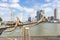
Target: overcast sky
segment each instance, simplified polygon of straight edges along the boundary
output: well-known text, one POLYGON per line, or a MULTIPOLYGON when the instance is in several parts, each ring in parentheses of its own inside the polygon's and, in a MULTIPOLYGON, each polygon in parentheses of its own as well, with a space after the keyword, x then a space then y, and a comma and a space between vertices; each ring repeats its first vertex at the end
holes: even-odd
POLYGON ((13 19, 15 20, 17 16, 18 17, 23 21, 26 21, 29 15, 30 16, 31 16, 33 19, 35 15, 36 17, 36 11, 38 10, 42 10, 40 9, 45 10, 45 13, 46 17, 51 16, 53 16, 54 10, 54 8, 58 8, 58 14, 57 12, 58 16, 59 17, 56 17, 60 19, 60 11, 59 13, 60 9, 60 0, 0 0, 0 17, 2 17, 4 21, 8 21, 11 20, 11 15, 9 14, 13 13, 14 15, 12 16, 16 17, 13 19))

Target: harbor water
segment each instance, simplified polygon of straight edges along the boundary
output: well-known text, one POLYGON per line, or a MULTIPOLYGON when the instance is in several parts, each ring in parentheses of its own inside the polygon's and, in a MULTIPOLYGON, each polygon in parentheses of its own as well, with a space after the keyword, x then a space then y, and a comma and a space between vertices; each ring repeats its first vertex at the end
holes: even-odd
MULTIPOLYGON (((31 36, 56 36, 60 35, 60 23, 41 23, 41 24, 34 26, 30 25, 30 27, 28 24, 29 30, 30 37, 31 36)), ((23 36, 23 32, 22 27, 17 27, 14 31, 10 32, 6 32, 4 30, 3 32, 0 36, 23 36)))

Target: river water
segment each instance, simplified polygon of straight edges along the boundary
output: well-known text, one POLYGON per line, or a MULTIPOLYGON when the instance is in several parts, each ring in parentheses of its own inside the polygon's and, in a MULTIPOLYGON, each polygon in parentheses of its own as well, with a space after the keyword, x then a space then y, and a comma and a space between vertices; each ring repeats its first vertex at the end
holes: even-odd
MULTIPOLYGON (((56 36, 60 35, 60 23, 42 23, 36 26, 29 25, 32 27, 29 27, 29 32, 30 36, 56 36)), ((17 27, 14 31, 10 32, 6 32, 4 31, 1 36, 22 36, 23 34, 23 32, 22 27, 17 27)))

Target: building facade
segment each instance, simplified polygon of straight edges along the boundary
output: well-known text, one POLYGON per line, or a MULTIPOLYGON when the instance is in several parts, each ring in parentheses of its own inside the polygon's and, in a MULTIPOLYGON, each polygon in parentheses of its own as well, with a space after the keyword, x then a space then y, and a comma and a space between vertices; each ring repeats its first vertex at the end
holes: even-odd
POLYGON ((54 11, 54 19, 57 19, 57 8, 55 8, 54 11))
POLYGON ((37 21, 41 19, 42 15, 41 14, 45 12, 43 10, 39 10, 38 12, 37 10, 37 21))
POLYGON ((31 17, 28 17, 28 22, 31 22, 31 17))

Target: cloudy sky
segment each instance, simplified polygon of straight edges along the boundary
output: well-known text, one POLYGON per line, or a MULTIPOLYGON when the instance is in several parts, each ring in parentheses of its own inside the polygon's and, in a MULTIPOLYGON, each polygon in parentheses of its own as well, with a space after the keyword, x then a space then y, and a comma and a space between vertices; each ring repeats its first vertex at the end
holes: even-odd
POLYGON ((30 15, 33 19, 35 15, 36 17, 36 11, 38 10, 42 10, 40 9, 45 10, 45 13, 46 17, 51 16, 53 16, 54 10, 54 8, 57 8, 58 10, 58 14, 57 12, 58 16, 59 17, 56 17, 60 19, 60 0, 0 0, 0 17, 4 18, 3 19, 3 21, 7 21, 11 20, 11 12, 13 15, 14 19, 12 20, 16 20, 16 17, 18 17, 23 21, 27 21, 27 19, 30 15))

